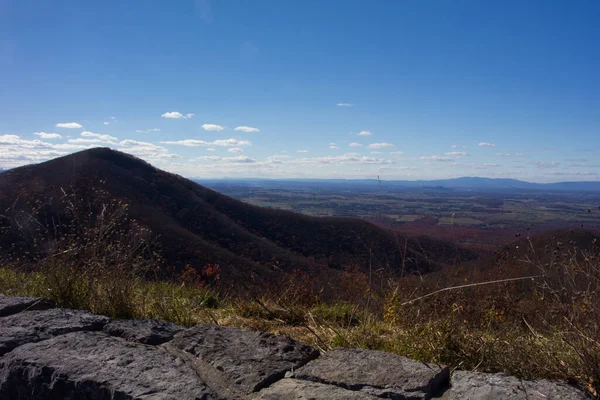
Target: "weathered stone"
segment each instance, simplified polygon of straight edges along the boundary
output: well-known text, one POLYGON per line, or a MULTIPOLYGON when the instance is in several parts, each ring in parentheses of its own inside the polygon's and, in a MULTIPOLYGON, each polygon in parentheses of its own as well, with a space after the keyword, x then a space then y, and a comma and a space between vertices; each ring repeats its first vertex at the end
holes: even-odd
POLYGON ((26 310, 42 310, 50 308, 53 306, 51 302, 37 297, 28 297, 6 296, 0 294, 0 317, 3 317, 19 313, 26 310))
POLYGON ((172 340, 175 334, 183 330, 184 327, 168 322, 160 321, 149 319, 136 319, 132 320, 113 320, 104 326, 103 330, 110 335, 121 337, 129 341, 151 345, 159 345, 172 340))
POLYGON ((83 311, 66 309, 51 309, 42 311, 28 311, 5 317, 0 320, 0 356, 23 344, 37 342, 48 339, 55 336, 78 331, 94 331, 101 330, 111 319, 104 316, 94 315, 83 311))
POLYGON ((201 363, 198 368, 206 370, 197 371, 202 378, 212 387, 233 387, 236 392, 247 394, 257 391, 284 377, 286 372, 299 367, 318 356, 318 351, 310 347, 297 342, 287 337, 249 331, 237 328, 214 325, 200 325, 178 333, 169 345, 181 350, 197 358, 201 363), (218 375, 206 368, 218 370, 218 375))
POLYGON ((585 393, 564 383, 544 380, 530 381, 524 381, 514 377, 501 374, 482 373, 463 371, 455 371, 452 376, 451 387, 441 398, 445 400, 488 400, 497 399, 520 400, 578 400, 591 399, 585 393))
POLYGON ((45 399, 124 400, 136 399, 151 400, 211 400, 220 398, 186 365, 178 358, 152 347, 133 343, 98 332, 74 332, 36 343, 32 343, 21 346, 0 359, 0 398, 16 400, 45 399))
POLYGON ((351 349, 335 349, 306 365, 295 372, 295 378, 329 384, 355 391, 359 390, 374 396, 397 399, 429 399, 436 391, 449 384, 449 369, 445 367, 430 366, 407 358, 388 353, 376 351, 351 349))
POLYGON ((378 398, 369 395, 360 391, 351 391, 335 386, 315 382, 292 379, 283 379, 260 391, 253 399, 258 400, 353 400, 375 400, 378 398))

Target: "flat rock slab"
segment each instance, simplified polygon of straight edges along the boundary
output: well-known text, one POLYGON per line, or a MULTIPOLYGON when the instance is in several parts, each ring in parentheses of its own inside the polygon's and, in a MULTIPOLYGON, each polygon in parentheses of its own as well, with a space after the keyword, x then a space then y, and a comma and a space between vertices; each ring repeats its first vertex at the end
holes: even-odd
POLYGON ((153 400, 211 400, 220 398, 198 378, 194 371, 176 357, 152 347, 133 343, 98 332, 74 332, 36 343, 25 344, 0 359, 0 398, 16 400, 43 399, 124 400, 136 399, 153 400))
POLYGON ((159 345, 172 340, 175 334, 185 329, 184 327, 168 322, 149 319, 134 319, 132 320, 113 320, 104 326, 103 330, 110 335, 120 337, 133 342, 151 345, 159 345))
POLYGON ((591 398, 581 391, 573 387, 563 383, 544 380, 530 381, 524 381, 514 377, 501 374, 493 374, 462 371, 457 371, 453 373, 451 387, 441 398, 445 400, 455 399, 468 400, 488 400, 497 399, 520 400, 588 400, 591 398))
POLYGON ((196 358, 201 362, 197 368, 207 368, 217 370, 218 374, 208 371, 198 371, 200 376, 207 379, 207 383, 213 387, 228 387, 241 394, 249 394, 257 391, 284 377, 286 372, 299 367, 318 357, 319 351, 295 341, 287 337, 250 331, 232 327, 226 327, 215 325, 200 325, 178 333, 169 345, 174 347, 196 358))
POLYGON ((292 379, 283 379, 260 391, 253 399, 258 400, 374 400, 379 399, 359 391, 351 391, 336 386, 323 384, 315 382, 292 379))
POLYGON ((0 294, 0 317, 3 317, 19 313, 26 310, 42 310, 50 308, 53 306, 51 302, 37 297, 28 297, 6 296, 0 294))
POLYGON ((360 390, 373 396, 396 399, 428 399, 436 392, 449 384, 449 369, 445 367, 430 366, 407 358, 388 353, 376 351, 351 349, 335 349, 306 365, 295 372, 294 377, 298 379, 313 381, 337 386, 354 391, 360 390))
POLYGON ((82 311, 66 309, 51 309, 42 311, 28 311, 4 317, 0 321, 0 356, 24 344, 37 342, 51 338, 55 336, 78 331, 97 331, 102 329, 111 319, 104 316, 95 315, 82 311))

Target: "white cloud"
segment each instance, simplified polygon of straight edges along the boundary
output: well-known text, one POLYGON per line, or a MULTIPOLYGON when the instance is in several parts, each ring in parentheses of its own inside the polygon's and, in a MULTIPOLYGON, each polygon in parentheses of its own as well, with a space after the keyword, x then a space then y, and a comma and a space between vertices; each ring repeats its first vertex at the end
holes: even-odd
POLYGON ((554 172, 550 172, 543 175, 565 176, 596 176, 600 175, 596 172, 577 172, 561 171, 558 171, 554 172))
POLYGON ((147 160, 153 162, 160 162, 180 158, 178 155, 170 153, 166 148, 151 143, 133 140, 124 140, 118 143, 121 147, 116 150, 125 152, 147 160))
POLYGON ((537 161, 533 163, 535 165, 539 168, 544 169, 557 167, 561 164, 558 162, 554 162, 556 161, 549 162, 537 161))
POLYGON ((161 115, 161 117, 169 119, 188 119, 194 116, 194 114, 192 113, 185 114, 185 115, 181 113, 176 111, 171 111, 173 112, 167 112, 161 115))
POLYGON ((405 153, 401 151, 393 151, 395 152, 391 152, 388 154, 395 155, 402 155, 405 153))
POLYGON ((523 153, 496 153, 496 156, 507 157, 527 157, 527 155, 523 153))
POLYGON ((485 142, 481 142, 477 145, 480 147, 494 147, 497 146, 493 143, 485 142))
POLYGON ((106 121, 102 124, 107 125, 109 125, 111 123, 106 121))
POLYGON ((61 139, 62 137, 60 134, 54 133, 39 132, 35 132, 34 135, 36 135, 40 137, 42 139, 61 139))
POLYGON ((249 141, 245 140, 230 139, 227 139, 223 140, 216 140, 212 142, 213 145, 218 146, 230 147, 231 146, 249 146, 253 144, 249 141))
POLYGON ((140 130, 136 130, 136 133, 146 133, 159 132, 162 130, 158 128, 150 128, 152 129, 140 130))
POLYGON ((434 161, 445 162, 454 161, 454 159, 453 158, 440 156, 434 155, 436 156, 424 156, 420 157, 420 160, 430 161, 434 161))
POLYGON ((203 140, 187 139, 183 140, 175 141, 165 141, 159 142, 163 144, 175 145, 179 145, 189 147, 193 147, 208 146, 212 144, 203 140))
POLYGON ((240 155, 241 156, 231 157, 206 156, 199 157, 191 160, 192 161, 214 161, 230 163, 256 163, 256 160, 246 156, 240 155))
POLYGON ((45 142, 38 139, 32 140, 21 139, 18 135, 5 134, 0 136, 0 166, 3 168, 11 168, 44 161, 57 157, 66 155, 73 150, 81 150, 96 146, 94 145, 56 144, 45 142))
POLYGON ((457 157, 457 158, 469 156, 470 154, 466 152, 463 152, 456 151, 452 152, 446 152, 445 155, 450 156, 457 157))
POLYGON ((229 147, 228 152, 235 153, 242 153, 244 150, 240 148, 230 148, 229 147))
POLYGON ((85 131, 81 133, 81 138, 70 139, 66 142, 73 144, 117 144, 118 138, 109 135, 92 133, 93 132, 85 131))
POLYGON ((225 129, 222 126, 214 124, 203 124, 202 127, 204 130, 211 131, 221 131, 225 129))
POLYGON ((353 107, 353 104, 349 103, 337 103, 336 106, 341 107, 353 107))
POLYGON ((291 163, 298 164, 315 164, 319 165, 326 164, 338 164, 342 165, 353 164, 393 164, 396 162, 389 160, 381 159, 370 157, 362 156, 358 153, 349 153, 344 155, 336 156, 332 156, 311 158, 307 158, 299 159, 291 161, 291 163))
POLYGON ((329 148, 332 149, 339 149, 339 148, 336 143, 329 143, 329 148))
POLYGON ((495 163, 484 163, 483 165, 486 167, 499 167, 502 165, 495 163))
POLYGON ((216 140, 212 142, 208 142, 203 140, 189 139, 174 141, 162 141, 161 144, 180 145, 190 147, 213 146, 231 147, 234 146, 250 146, 252 143, 249 141, 244 140, 230 139, 216 140))
POLYGON ((357 135, 358 136, 370 136, 373 134, 369 131, 363 130, 364 131, 360 131, 357 135))
POLYGON ((206 151, 216 151, 216 149, 212 148, 207 148, 206 151))
POLYGON ((275 155, 267 157, 266 161, 267 163, 278 164, 283 164, 285 159, 286 160, 290 158, 290 156, 288 155, 275 155))
POLYGON ((257 128, 246 126, 239 126, 234 129, 236 131, 242 131, 248 133, 255 132, 259 132, 261 131, 257 128))
POLYGON ((298 153, 308 153, 308 150, 297 150, 298 153))
POLYGON ((367 148, 372 149, 380 149, 385 148, 394 147, 394 145, 390 143, 387 143, 383 142, 381 143, 373 143, 368 145, 367 148))
POLYGON ((362 144, 354 142, 352 143, 351 144, 350 142, 349 147, 362 147, 362 144))
POLYGON ((58 123, 57 122, 56 127, 60 128, 77 129, 83 128, 83 126, 78 123, 74 122, 70 122, 66 123, 58 123))

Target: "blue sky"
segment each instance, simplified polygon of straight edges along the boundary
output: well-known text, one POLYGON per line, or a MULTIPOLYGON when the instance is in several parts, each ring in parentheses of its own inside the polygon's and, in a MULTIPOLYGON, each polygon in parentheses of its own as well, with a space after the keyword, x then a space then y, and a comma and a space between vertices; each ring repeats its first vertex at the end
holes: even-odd
POLYGON ((0 169, 49 159, 93 146, 109 146, 142 157, 157 166, 189 177, 355 178, 422 179, 467 176, 508 177, 540 182, 600 179, 600 1, 551 1, 466 1, 454 0, 296 1, 188 0, 170 1, 93 1, 0 0, 0 169))

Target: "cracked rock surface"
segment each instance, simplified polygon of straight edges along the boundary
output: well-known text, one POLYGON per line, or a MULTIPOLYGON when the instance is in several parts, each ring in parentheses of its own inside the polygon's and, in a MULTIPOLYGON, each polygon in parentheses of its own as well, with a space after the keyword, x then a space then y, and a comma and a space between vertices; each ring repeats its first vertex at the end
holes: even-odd
POLYGON ((211 400, 224 399, 285 400, 310 400, 428 399, 432 398, 476 400, 499 399, 556 399, 577 400, 590 398, 582 391, 565 383, 544 380, 523 381, 511 376, 462 371, 451 374, 446 366, 428 365, 389 353, 365 350, 337 349, 321 354, 315 349, 287 337, 215 325, 199 325, 188 329, 171 323, 153 320, 116 320, 82 311, 52 308, 52 304, 37 298, 0 296, 0 400, 134 400, 211 400))
POLYGON ((431 398, 434 393, 448 385, 449 377, 449 368, 428 365, 403 357, 388 353, 376 351, 351 349, 337 349, 331 351, 301 368, 295 374, 295 378, 329 384, 356 391, 361 391, 378 397, 389 398, 397 398, 424 399, 431 398))

